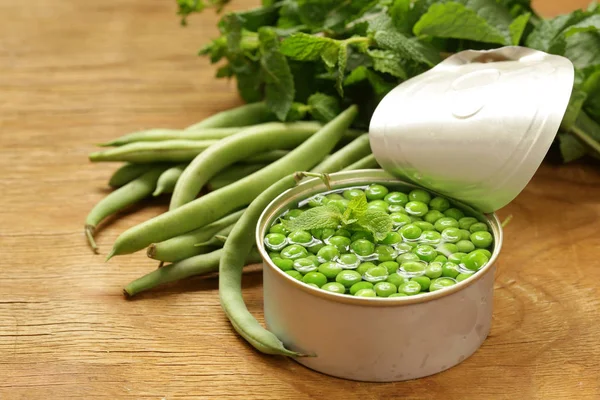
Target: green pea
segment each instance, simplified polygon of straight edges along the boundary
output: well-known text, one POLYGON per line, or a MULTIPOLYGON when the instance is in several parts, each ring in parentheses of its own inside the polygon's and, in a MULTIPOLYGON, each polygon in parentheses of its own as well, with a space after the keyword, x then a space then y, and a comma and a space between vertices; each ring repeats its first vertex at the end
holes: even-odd
POLYGON ((284 218, 288 220, 292 220, 296 218, 301 215, 304 211, 305 210, 297 209, 290 209, 284 216, 284 218))
POLYGON ((354 284, 362 280, 362 276, 355 270, 342 270, 335 278, 336 282, 340 283, 347 288, 349 288, 354 284))
POLYGON ((441 262, 442 264, 448 261, 447 257, 441 254, 439 254, 437 255, 433 262, 441 262))
POLYGON ((411 224, 406 225, 401 227, 399 231, 401 235, 404 239, 413 240, 418 239, 421 235, 422 234, 422 230, 417 226, 411 223, 411 224))
POLYGON ((399 227, 403 227, 409 224, 411 224, 412 220, 411 219, 408 215, 404 213, 400 213, 396 212, 397 213, 392 213, 391 212, 390 217, 392 220, 393 226, 399 227))
POLYGON ((452 254, 458 252, 458 248, 456 244, 450 243, 442 243, 436 247, 436 250, 443 255, 447 257, 448 257, 452 254))
POLYGON ((427 291, 429 288, 431 283, 431 279, 429 277, 425 276, 417 276, 419 277, 415 277, 411 278, 411 281, 417 282, 421 287, 421 291, 427 291))
POLYGON ((442 270, 442 275, 443 277, 447 277, 454 278, 460 274, 460 272, 458 264, 450 261, 448 261, 443 265, 442 270))
POLYGON ((377 200, 385 198, 389 191, 385 186, 377 184, 371 184, 365 191, 366 198, 369 200, 377 200))
POLYGON ((406 295, 411 296, 419 294, 421 290, 421 285, 417 282, 413 281, 409 281, 402 284, 398 287, 398 293, 403 293, 406 295))
POLYGON ((466 254, 461 252, 455 252, 448 257, 448 260, 454 263, 459 264, 461 263, 463 258, 466 254))
POLYGON ((288 246, 281 250, 280 254, 282 258, 295 260, 301 258, 308 256, 308 252, 305 247, 295 244, 293 244, 288 246))
POLYGON ((470 253, 463 257, 462 262, 468 270, 476 271, 478 270, 487 264, 489 260, 484 254, 480 253, 470 253))
POLYGON ((459 252, 468 253, 469 253, 475 249, 475 247, 471 241, 467 240, 461 240, 456 243, 459 252))
POLYGON ((405 209, 402 205, 396 204, 390 204, 388 207, 387 211, 391 213, 398 213, 407 214, 406 210, 405 209))
POLYGON ((344 212, 347 208, 349 203, 349 200, 345 199, 341 198, 343 199, 335 200, 329 200, 331 201, 327 204, 330 205, 335 206, 340 212, 344 212))
POLYGON ((311 233, 308 232, 303 230, 299 230, 293 232, 288 235, 288 240, 293 244, 301 244, 305 245, 313 241, 313 237, 312 237, 311 233))
POLYGON ((398 243, 394 244, 394 248, 401 254, 412 251, 412 249, 417 245, 413 242, 400 242, 402 243, 398 243))
POLYGON ((411 220, 411 222, 423 221, 423 219, 421 217, 417 216, 410 216, 411 220))
POLYGON ((405 209, 409 215, 416 216, 420 217, 426 215, 429 210, 428 206, 426 203, 418 201, 410 201, 405 205, 405 209))
POLYGON ((343 197, 348 200, 352 200, 353 198, 362 196, 364 194, 363 190, 359 189, 348 189, 342 193, 343 197))
POLYGON ((353 242, 362 239, 372 242, 374 242, 374 238, 372 233, 363 231, 358 231, 354 233, 353 233, 351 237, 351 241, 353 242))
POLYGON ((330 200, 343 200, 345 199, 343 196, 338 193, 330 193, 326 195, 326 199, 327 198, 330 200))
POLYGON ((460 282, 474 275, 474 273, 461 273, 455 278, 457 282, 460 282))
POLYGON ((481 253, 485 255, 488 259, 490 259, 492 255, 490 251, 486 249, 477 249, 471 252, 474 253, 481 253))
POLYGON ((376 292, 372 289, 362 289, 358 291, 355 294, 356 297, 376 297, 376 292))
POLYGON ((456 283, 455 279, 447 277, 443 277, 432 280, 429 289, 430 293, 431 292, 443 289, 447 287, 455 285, 456 283))
POLYGON ((317 284, 313 283, 307 283, 307 285, 315 288, 319 289, 319 286, 317 284))
POLYGON ((473 224, 469 227, 469 231, 472 233, 478 232, 479 231, 483 231, 487 232, 488 231, 488 227, 487 224, 480 222, 478 222, 473 224))
POLYGON ((428 222, 424 221, 414 221, 413 223, 414 225, 419 227, 423 232, 430 231, 435 231, 434 225, 428 222))
POLYGON ((389 245, 399 243, 403 240, 402 239, 401 235, 397 232, 393 231, 394 232, 389 232, 386 236, 381 242, 382 244, 389 245))
POLYGON ((320 250, 326 245, 323 243, 318 243, 314 245, 307 248, 309 252, 313 254, 317 254, 319 250, 320 250))
POLYGON ((317 195, 311 197, 308 201, 308 205, 311 207, 316 207, 325 205, 329 203, 330 199, 321 194, 317 194, 317 195))
POLYGON ((320 262, 324 262, 331 261, 335 259, 340 255, 340 251, 334 246, 330 245, 326 245, 318 251, 317 256, 320 262))
POLYGON ((313 261, 318 264, 320 263, 318 257, 315 255, 313 254, 311 254, 306 257, 307 258, 313 261))
POLYGON ((288 271, 293 269, 293 265, 294 261, 290 259, 285 259, 278 257, 274 257, 276 258, 272 258, 273 263, 279 268, 284 271, 288 271))
POLYGON ((285 271, 285 273, 298 280, 302 281, 303 275, 299 272, 295 270, 287 270, 289 271, 285 271))
POLYGON ((393 284, 389 282, 377 282, 373 288, 378 297, 388 297, 392 294, 397 293, 397 287, 393 284))
POLYGON ((425 262, 419 261, 406 261, 401 264, 399 272, 401 275, 412 277, 417 276, 424 275, 427 265, 425 262))
POLYGON ((427 191, 420 189, 412 189, 414 190, 410 191, 408 195, 409 201, 417 201, 422 202, 428 204, 431 200, 431 196, 427 191))
POLYGON ((330 292, 335 293, 344 294, 346 289, 343 285, 337 282, 328 282, 321 286, 321 289, 330 292))
POLYGON ((318 267, 318 272, 322 273, 325 276, 329 279, 335 279, 336 276, 341 272, 343 268, 338 264, 335 262, 327 262, 320 264, 318 267))
POLYGON ((270 233, 265 236, 264 243, 265 247, 271 250, 279 250, 287 245, 287 240, 286 236, 280 233, 270 233))
POLYGON ((279 258, 281 257, 279 252, 269 252, 268 254, 271 259, 275 258, 279 258))
POLYGON ((362 277, 366 272, 369 268, 376 266, 377 265, 371 262, 364 262, 359 265, 356 270, 361 276, 362 277))
POLYGON ((392 294, 387 298, 398 297, 407 297, 408 295, 404 293, 394 293, 396 294, 392 294))
POLYGON ((359 290, 366 289, 371 289, 375 286, 372 283, 364 281, 360 281, 352 285, 349 290, 350 290, 350 294, 355 295, 359 290))
POLYGON ((375 247, 373 243, 367 240, 363 239, 359 239, 351 243, 351 250, 360 256, 367 256, 373 254, 375 247))
POLYGON ((386 261, 381 263, 378 265, 386 268, 389 274, 397 273, 399 266, 399 265, 397 262, 393 261, 386 261))
POLYGON ((428 264, 425 270, 425 275, 431 279, 434 279, 439 277, 442 276, 443 270, 443 264, 440 262, 435 262, 435 261, 428 264))
POLYGON ((485 248, 489 247, 492 243, 493 239, 492 235, 489 232, 485 231, 477 231, 473 233, 472 233, 470 237, 471 242, 473 243, 475 247, 480 248, 485 248))
POLYGON ((420 261, 419 256, 413 253, 409 252, 408 253, 404 253, 399 255, 396 259, 396 263, 397 262, 400 264, 404 263, 402 262, 413 261, 420 261))
POLYGON ((386 280, 386 281, 391 283, 398 287, 402 284, 408 281, 408 279, 407 278, 402 276, 397 273, 394 273, 390 274, 386 280))
POLYGON ((357 268, 360 264, 360 259, 354 254, 351 253, 341 254, 337 262, 343 269, 353 269, 357 268))
POLYGON ((453 219, 457 220, 457 221, 465 216, 464 213, 464 212, 457 208, 450 208, 443 212, 446 217, 454 218, 453 219))
POLYGON ((295 270, 304 274, 317 270, 318 266, 318 263, 313 260, 306 258, 300 258, 293 261, 293 267, 295 270))
POLYGON ((385 201, 391 205, 399 205, 403 206, 409 202, 408 197, 405 193, 397 192, 389 192, 384 198, 385 201))
POLYGON ((367 208, 370 209, 374 209, 379 210, 386 213, 388 212, 388 203, 382 200, 373 200, 368 203, 367 208))
POLYGON ((351 242, 350 238, 342 236, 333 236, 327 239, 326 238, 326 243, 329 245, 335 246, 340 253, 341 253, 348 251, 351 242))
POLYGON ((431 224, 435 224, 436 221, 442 218, 444 218, 444 214, 441 212, 437 210, 430 210, 424 216, 424 221, 428 222, 431 224))
POLYGON ((432 246, 428 245, 418 245, 413 251, 419 258, 419 259, 423 261, 430 262, 434 260, 437 255, 437 252, 432 246))
POLYGON ((458 228, 458 222, 456 219, 448 217, 444 217, 437 220, 434 225, 435 229, 439 232, 441 232, 446 229, 449 228, 458 228))
POLYGON ((378 245, 375 250, 375 252, 377 255, 379 261, 382 262, 389 261, 393 261, 398 255, 398 253, 393 247, 385 245, 378 245))
POLYGON ((287 236, 290 232, 286 229, 284 227, 282 223, 277 223, 279 224, 272 225, 269 230, 269 233, 279 233, 287 236))
POLYGON ((472 217, 463 217, 458 220, 460 229, 464 229, 468 230, 472 225, 479 222, 476 218, 472 217))
POLYGON ((442 238, 441 234, 439 232, 435 231, 423 231, 421 236, 420 236, 419 240, 421 243, 430 244, 438 244, 441 242, 442 238))
POLYGON ((340 236, 350 238, 351 236, 351 232, 345 229, 338 229, 333 236, 340 236))
POLYGON ((308 284, 312 283, 320 287, 327 283, 327 278, 324 274, 314 271, 316 272, 309 272, 305 274, 303 278, 303 282, 308 284))
POLYGON ((385 281, 389 275, 386 267, 378 265, 370 268, 363 274, 363 279, 369 282, 376 282, 385 281))
POLYGON ((441 232, 442 240, 449 243, 456 243, 460 241, 461 240, 461 236, 460 229, 452 227, 450 227, 445 229, 441 232))
POLYGON ((450 208, 450 204, 448 200, 442 197, 435 197, 429 202, 429 206, 432 210, 436 210, 442 212, 443 212, 450 208))
POLYGON ((471 232, 468 230, 464 229, 460 229, 459 232, 460 232, 460 236, 461 240, 469 240, 471 232))
POLYGON ((311 233, 313 237, 320 240, 324 240, 335 235, 336 230, 329 228, 317 228, 311 230, 311 233))

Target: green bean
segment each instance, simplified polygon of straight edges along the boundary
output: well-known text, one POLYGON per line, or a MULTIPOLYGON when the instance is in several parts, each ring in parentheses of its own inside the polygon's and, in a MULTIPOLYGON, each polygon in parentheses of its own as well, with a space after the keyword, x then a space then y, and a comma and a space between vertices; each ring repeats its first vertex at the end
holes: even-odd
POLYGON ((163 166, 161 167, 154 167, 147 172, 118 189, 114 191, 97 203, 89 213, 85 222, 85 233, 92 249, 97 253, 97 246, 94 240, 93 235, 97 225, 109 216, 137 202, 150 195, 154 189, 159 176, 167 167, 163 166))
POLYGON ((351 106, 283 158, 235 183, 213 192, 207 194, 183 206, 160 215, 131 228, 121 234, 116 240, 107 260, 116 255, 129 254, 142 249, 150 244, 165 240, 205 225, 220 218, 234 210, 247 205, 272 184, 283 177, 295 171, 309 169, 313 167, 328 154, 357 115, 357 106, 351 106))
POLYGON ((276 161, 280 159, 289 154, 289 150, 275 150, 255 155, 239 162, 241 163, 250 164, 271 163, 276 161))
POLYGON ((214 140, 201 141, 183 140, 171 140, 173 141, 153 142, 136 142, 107 150, 91 153, 89 156, 90 161, 96 162, 113 161, 125 161, 133 163, 175 162, 187 162, 192 160, 199 154, 210 146, 218 142, 214 140))
POLYGON ((144 164, 134 164, 126 163, 114 172, 109 181, 109 186, 114 188, 118 188, 128 183, 134 179, 140 176, 147 171, 153 166, 144 164))
POLYGON ((147 248, 147 256, 154 259, 166 262, 175 262, 203 253, 207 248, 194 247, 198 243, 205 242, 209 240, 223 229, 235 223, 239 219, 246 209, 242 209, 226 216, 210 224, 179 236, 176 236, 164 241, 152 244, 147 248))
POLYGON ((283 343, 272 333, 261 326, 248 310, 243 299, 241 287, 242 273, 246 257, 254 244, 254 233, 259 217, 267 205, 275 198, 283 192, 295 186, 297 176, 293 175, 285 176, 260 194, 250 205, 233 229, 224 246, 219 268, 219 294, 221 305, 236 331, 259 351, 268 354, 276 354, 290 356, 300 356, 300 354, 286 349, 283 343))
POLYGON ((363 169, 379 168, 379 166, 376 159, 375 159, 374 155, 371 154, 369 155, 346 167, 341 171, 345 171, 363 169))
POLYGON ((204 242, 195 244, 196 247, 222 246, 228 236, 231 232, 235 225, 235 223, 224 228, 218 232, 212 237, 208 240, 204 242))
MULTIPOLYGON (((184 259, 180 261, 157 269, 133 281, 126 286, 123 291, 125 296, 130 297, 161 285, 194 276, 210 274, 219 270, 219 262, 223 253, 223 249, 218 249, 211 252, 184 259)), ((252 264, 260 262, 262 258, 255 247, 245 259, 245 264, 252 264)))
POLYGON ((211 128, 232 127, 238 127, 255 125, 257 124, 276 120, 275 116, 268 108, 264 102, 255 102, 257 103, 246 104, 235 108, 220 112, 211 116, 196 124, 190 126, 185 129, 192 130, 211 128))
POLYGON ((270 123, 247 128, 237 134, 221 140, 219 142, 197 156, 185 170, 177 182, 170 203, 170 209, 175 209, 195 199, 203 186, 220 171, 236 162, 247 158, 254 154, 273 150, 294 148, 307 139, 322 127, 321 123, 311 122, 297 122, 293 123, 270 123))
POLYGON ((243 128, 236 127, 234 128, 218 128, 193 130, 181 129, 152 129, 139 131, 128 134, 108 142, 100 144, 101 147, 116 146, 120 146, 135 142, 139 142, 175 140, 218 140, 230 136, 239 132, 243 128))
POLYGON ((223 187, 233 183, 263 168, 269 164, 237 164, 239 165, 234 165, 224 170, 215 176, 208 182, 207 186, 210 191, 218 190, 223 187))
POLYGON ((333 154, 328 158, 312 169, 312 172, 336 172, 370 154, 371 152, 369 138, 368 134, 363 134, 333 154))
POLYGON ((161 194, 166 193, 172 193, 177 181, 183 172, 187 165, 188 164, 180 164, 164 171, 159 178, 156 185, 156 189, 152 195, 155 197, 161 194))

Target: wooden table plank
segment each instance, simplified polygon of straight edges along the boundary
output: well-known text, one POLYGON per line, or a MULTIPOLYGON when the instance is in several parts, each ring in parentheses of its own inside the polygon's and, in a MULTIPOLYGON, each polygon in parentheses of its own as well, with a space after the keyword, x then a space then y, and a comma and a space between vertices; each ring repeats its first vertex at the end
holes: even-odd
MULTIPOLYGON (((116 164, 90 164, 86 159, 94 144, 131 131, 152 127, 185 127, 213 113, 239 104, 233 83, 213 78, 214 68, 195 54, 200 45, 217 34, 213 12, 194 17, 189 28, 180 28, 173 1, 112 0, 103 2, 68 0, 31 0, 27 2, 0 1, 0 52, 0 326, 0 399, 59 399, 78 398, 169 399, 225 398, 264 399, 413 399, 539 399, 600 399, 600 296, 598 292, 600 244, 600 170, 598 165, 543 166, 521 195, 498 214, 515 216, 505 232, 505 245, 496 279, 493 326, 490 336, 476 354, 455 368, 431 377, 403 383, 371 384, 340 380, 315 373, 289 360, 260 355, 235 335, 219 307, 216 278, 186 280, 126 302, 120 293, 123 285, 157 266, 142 254, 115 258, 108 264, 88 250, 82 234, 82 223, 89 209, 107 193, 106 183, 116 164)), ((109 222, 97 236, 104 255, 120 232, 165 210, 167 199, 156 199, 109 222)), ((262 322, 261 273, 256 269, 245 277, 244 289, 249 308, 262 322)), ((585 5, 587 1, 537 0, 536 7, 547 16, 585 5)), ((235 7, 244 8, 256 2, 236 0, 235 7)))

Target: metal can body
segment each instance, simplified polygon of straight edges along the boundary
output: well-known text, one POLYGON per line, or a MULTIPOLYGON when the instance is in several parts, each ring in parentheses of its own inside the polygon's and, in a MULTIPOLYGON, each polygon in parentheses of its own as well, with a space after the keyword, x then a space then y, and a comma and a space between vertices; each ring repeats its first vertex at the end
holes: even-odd
MULTIPOLYGON (((314 370, 337 377, 355 380, 384 382, 408 380, 435 374, 456 365, 474 353, 486 338, 490 329, 493 303, 494 262, 500 250, 502 239, 501 227, 495 215, 479 216, 491 226, 495 242, 491 261, 472 277, 444 290, 417 296, 390 299, 382 298, 362 298, 330 293, 308 286, 284 273, 271 262, 262 244, 262 238, 275 218, 285 209, 314 194, 327 190, 320 181, 312 180, 283 194, 266 208, 257 227, 257 244, 264 260, 264 308, 266 324, 289 348, 315 356, 299 358, 296 361, 314 370)), ((415 187, 378 170, 364 170, 332 174, 332 189, 362 184, 379 183, 407 189, 415 187)))

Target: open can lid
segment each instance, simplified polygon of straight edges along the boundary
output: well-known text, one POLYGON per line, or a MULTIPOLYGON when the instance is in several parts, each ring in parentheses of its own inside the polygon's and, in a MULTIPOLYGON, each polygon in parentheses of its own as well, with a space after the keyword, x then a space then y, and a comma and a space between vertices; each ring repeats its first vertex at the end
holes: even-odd
POLYGON ((552 144, 568 105, 574 81, 574 69, 572 63, 566 58, 518 46, 510 46, 493 50, 479 51, 469 50, 455 54, 428 71, 402 83, 385 96, 376 109, 371 119, 369 132, 372 151, 380 166, 390 173, 436 192, 463 202, 482 212, 489 213, 504 207, 522 191, 537 170, 552 144))

